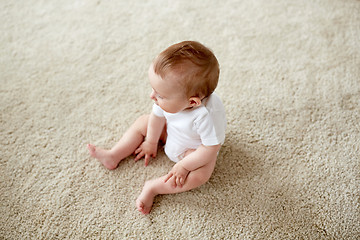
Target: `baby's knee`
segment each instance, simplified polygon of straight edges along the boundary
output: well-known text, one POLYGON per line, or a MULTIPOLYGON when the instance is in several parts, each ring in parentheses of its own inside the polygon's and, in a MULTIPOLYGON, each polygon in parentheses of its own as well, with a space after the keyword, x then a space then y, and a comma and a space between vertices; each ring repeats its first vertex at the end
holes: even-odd
POLYGON ((200 186, 206 183, 210 178, 211 177, 211 173, 205 172, 196 172, 192 177, 195 184, 199 186, 200 186))
POLYGON ((206 165, 198 169, 193 172, 192 173, 194 180, 199 186, 208 182, 214 170, 215 165, 216 161, 216 159, 213 161, 212 161, 206 165))
POLYGON ((148 121, 149 117, 149 115, 143 115, 141 116, 134 122, 133 127, 139 131, 142 132, 146 131, 148 121))
POLYGON ((136 123, 143 124, 143 123, 147 123, 149 118, 149 115, 147 114, 145 114, 139 117, 138 118, 136 121, 136 123))

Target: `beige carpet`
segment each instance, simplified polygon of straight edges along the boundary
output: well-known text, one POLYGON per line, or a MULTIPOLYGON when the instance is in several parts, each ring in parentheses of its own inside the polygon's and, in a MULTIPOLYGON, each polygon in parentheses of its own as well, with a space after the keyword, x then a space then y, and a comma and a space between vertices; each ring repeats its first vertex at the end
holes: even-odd
POLYGON ((30 1, 0 1, 0 74, 1 120, 0 202, 0 239, 272 239, 360 239, 359 193, 360 181, 360 0, 333 0, 299 1, 277 0, 231 1, 141 1, 96 0, 30 1), (143 216, 135 209, 135 201, 145 180, 166 174, 172 165, 163 152, 145 168, 143 162, 134 163, 132 158, 125 159, 115 171, 109 171, 87 155, 86 144, 90 142, 103 147, 111 147, 137 117, 150 111, 152 103, 149 98, 150 88, 147 77, 147 69, 154 56, 168 46, 183 40, 198 40, 213 49, 221 65, 221 77, 217 92, 222 98, 226 107, 228 120, 227 139, 220 153, 215 172, 207 184, 195 190, 181 194, 156 197, 151 215, 143 216))

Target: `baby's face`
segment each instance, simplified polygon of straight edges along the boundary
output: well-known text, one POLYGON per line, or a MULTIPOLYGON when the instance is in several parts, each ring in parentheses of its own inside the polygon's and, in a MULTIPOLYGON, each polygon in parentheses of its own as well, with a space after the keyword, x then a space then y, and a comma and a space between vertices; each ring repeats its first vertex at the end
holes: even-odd
POLYGON ((180 85, 176 80, 176 76, 170 73, 166 75, 165 79, 162 78, 154 72, 153 65, 151 65, 148 72, 149 76, 150 84, 152 88, 152 91, 150 95, 150 98, 165 111, 169 113, 176 113, 188 108, 191 107, 189 100, 184 94, 183 89, 180 85))

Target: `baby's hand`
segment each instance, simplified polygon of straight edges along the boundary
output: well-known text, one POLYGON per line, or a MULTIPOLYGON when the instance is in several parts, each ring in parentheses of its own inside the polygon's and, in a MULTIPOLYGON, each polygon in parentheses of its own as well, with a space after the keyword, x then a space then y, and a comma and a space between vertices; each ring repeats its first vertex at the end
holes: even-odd
POLYGON ((147 166, 149 162, 151 157, 155 158, 157 153, 157 148, 158 144, 156 143, 152 143, 145 141, 134 151, 135 155, 136 155, 135 160, 136 162, 145 156, 145 166, 147 166))
POLYGON ((166 176, 164 181, 165 183, 170 180, 172 184, 171 184, 174 188, 178 186, 181 187, 183 186, 188 175, 190 171, 186 170, 179 162, 175 164, 172 169, 166 176))

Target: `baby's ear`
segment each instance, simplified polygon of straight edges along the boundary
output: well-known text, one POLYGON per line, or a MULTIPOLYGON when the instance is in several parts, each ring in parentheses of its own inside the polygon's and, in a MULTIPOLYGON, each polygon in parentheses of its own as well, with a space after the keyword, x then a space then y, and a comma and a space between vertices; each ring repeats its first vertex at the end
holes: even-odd
POLYGON ((198 97, 192 97, 189 99, 189 103, 191 107, 196 107, 201 105, 201 103, 202 103, 200 98, 198 97))

